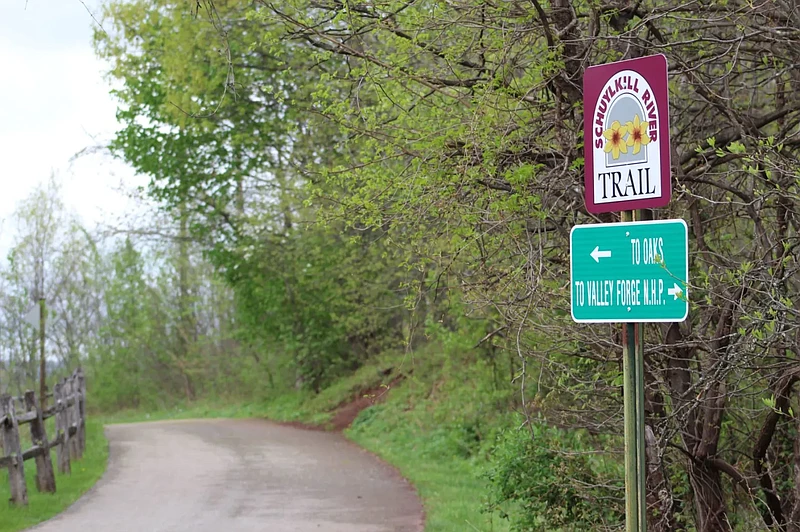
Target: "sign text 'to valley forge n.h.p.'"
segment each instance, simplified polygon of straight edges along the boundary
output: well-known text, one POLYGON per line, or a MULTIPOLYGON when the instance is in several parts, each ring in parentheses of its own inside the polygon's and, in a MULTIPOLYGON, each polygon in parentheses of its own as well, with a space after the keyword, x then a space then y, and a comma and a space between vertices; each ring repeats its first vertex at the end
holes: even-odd
POLYGON ((586 70, 584 77, 584 119, 586 207, 589 212, 596 213, 662 207, 670 202, 670 165, 666 58, 662 54, 643 58, 591 67, 586 70))

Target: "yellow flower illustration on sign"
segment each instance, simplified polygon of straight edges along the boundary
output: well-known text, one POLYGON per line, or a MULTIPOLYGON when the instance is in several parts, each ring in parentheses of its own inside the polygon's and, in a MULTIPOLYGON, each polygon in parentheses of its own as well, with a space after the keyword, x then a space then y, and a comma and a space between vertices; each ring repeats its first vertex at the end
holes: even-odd
POLYGON ((647 131, 649 124, 647 121, 641 121, 637 113, 632 121, 627 122, 626 127, 629 133, 626 144, 633 147, 632 154, 638 154, 642 146, 646 146, 650 141, 647 131))
POLYGON ((623 138, 628 130, 627 126, 622 126, 619 121, 614 121, 609 129, 604 130, 603 135, 606 139, 606 143, 604 149, 604 153, 612 153, 613 159, 618 159, 620 155, 620 152, 627 153, 627 145, 623 138))

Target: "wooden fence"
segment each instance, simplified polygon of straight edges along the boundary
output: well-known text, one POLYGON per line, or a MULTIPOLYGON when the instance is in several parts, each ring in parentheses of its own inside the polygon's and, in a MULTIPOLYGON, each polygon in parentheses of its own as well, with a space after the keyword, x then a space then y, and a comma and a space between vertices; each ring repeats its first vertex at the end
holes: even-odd
POLYGON ((23 397, 0 396, 0 429, 3 451, 0 455, 0 468, 7 467, 11 494, 10 503, 20 505, 27 505, 27 488, 24 471, 25 460, 35 459, 37 491, 46 492, 56 492, 56 484, 50 449, 56 448, 57 465, 61 473, 71 473, 71 460, 80 459, 85 451, 85 421, 86 417, 85 400, 85 379, 81 369, 77 369, 70 377, 63 379, 54 386, 54 392, 49 394, 39 403, 33 391, 27 391, 23 397), (20 426, 30 424, 31 449, 23 450, 21 446, 20 426), (48 440, 44 420, 54 416, 56 436, 52 441, 48 440), (48 407, 46 402, 52 397, 52 405, 48 407))

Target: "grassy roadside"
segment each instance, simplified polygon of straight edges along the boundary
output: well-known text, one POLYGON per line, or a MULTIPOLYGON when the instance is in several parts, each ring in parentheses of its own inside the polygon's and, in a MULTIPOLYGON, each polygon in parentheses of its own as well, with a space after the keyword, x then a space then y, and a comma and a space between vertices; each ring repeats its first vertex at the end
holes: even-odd
POLYGON ((357 443, 395 465, 417 488, 426 508, 426 532, 499 531, 509 531, 508 522, 497 515, 483 511, 489 489, 488 482, 484 474, 490 466, 489 454, 498 431, 510 425, 509 404, 512 389, 497 384, 491 363, 479 354, 465 350, 445 354, 434 347, 416 355, 402 379, 392 386, 385 399, 361 411, 345 434, 357 443))
MULTIPOLYGON (((86 427, 86 451, 82 460, 73 462, 71 475, 62 475, 56 472, 57 493, 53 494, 39 493, 35 487, 35 464, 31 461, 25 462, 25 470, 28 488, 29 506, 20 508, 12 507, 6 503, 10 496, 7 474, 5 470, 0 473, 0 513, 0 532, 17 532, 53 517, 67 508, 94 485, 105 472, 108 455, 107 442, 103 433, 103 424, 100 420, 89 418, 86 427)), ((52 458, 55 466, 55 451, 52 451, 52 458)))
POLYGON ((372 430, 363 430, 351 436, 353 440, 397 467, 414 485, 423 501, 426 512, 426 532, 456 532, 465 531, 500 532, 509 530, 508 522, 497 515, 483 512, 487 490, 487 484, 481 474, 488 464, 478 459, 469 460, 456 457, 446 457, 430 452, 430 448, 438 444, 435 440, 427 444, 414 444, 407 434, 398 435, 390 442, 372 430))
POLYGON ((495 362, 478 353, 463 350, 446 352, 441 348, 430 347, 417 354, 391 353, 377 359, 352 375, 337 381, 316 395, 292 391, 277 395, 264 402, 240 404, 198 403, 155 412, 122 412, 103 418, 106 423, 153 420, 223 417, 235 418, 256 417, 327 427, 339 423, 342 412, 357 402, 368 402, 344 432, 348 438, 392 464, 415 485, 424 503, 426 512, 426 532, 504 532, 509 530, 508 522, 495 514, 483 512, 488 491, 488 481, 484 474, 490 466, 489 454, 498 432, 515 424, 508 413, 513 390, 507 385, 502 385, 495 362))

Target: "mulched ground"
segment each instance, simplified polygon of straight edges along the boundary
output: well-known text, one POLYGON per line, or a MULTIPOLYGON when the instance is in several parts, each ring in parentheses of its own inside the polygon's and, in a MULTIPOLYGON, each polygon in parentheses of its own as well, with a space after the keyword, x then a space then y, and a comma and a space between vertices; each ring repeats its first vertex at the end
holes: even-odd
POLYGON ((359 414, 363 410, 370 406, 383 402, 394 385, 401 379, 397 378, 387 385, 380 385, 357 394, 350 401, 340 404, 335 410, 332 419, 323 425, 315 425, 294 421, 277 423, 281 425, 310 430, 341 432, 349 427, 359 414))
POLYGON ((390 390, 400 379, 396 379, 387 385, 383 385, 373 388, 362 393, 349 402, 339 406, 328 425, 335 431, 342 431, 349 427, 361 411, 372 405, 377 404, 385 400, 390 390))

